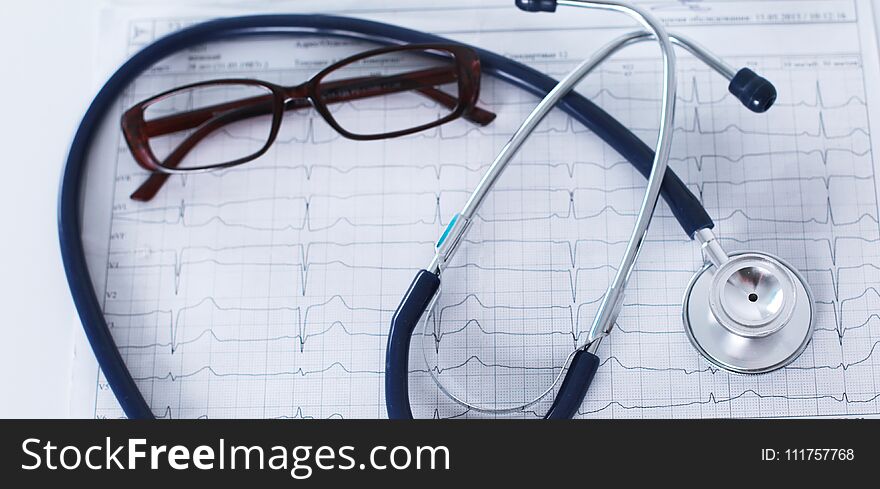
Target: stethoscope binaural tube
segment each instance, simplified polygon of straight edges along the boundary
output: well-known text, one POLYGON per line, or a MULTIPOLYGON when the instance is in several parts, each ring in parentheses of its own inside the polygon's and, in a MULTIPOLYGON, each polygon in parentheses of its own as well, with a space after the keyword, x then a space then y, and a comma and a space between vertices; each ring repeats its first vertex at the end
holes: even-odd
MULTIPOLYGON (((698 45, 684 38, 670 36, 660 24, 644 11, 623 2, 570 0, 557 4, 612 10, 626 13, 641 23, 647 30, 626 34, 604 46, 589 59, 584 61, 555 86, 524 121, 501 151, 483 177, 460 212, 451 219, 437 243, 435 256, 430 265, 418 273, 393 317, 386 356, 386 402, 390 418, 412 418, 408 395, 408 370, 409 344, 417 324, 434 302, 439 289, 441 272, 456 251, 481 203, 512 157, 546 114, 571 91, 578 82, 612 54, 633 43, 656 39, 661 47, 664 67, 662 93, 661 122, 656 145, 658 149, 655 155, 644 143, 634 145, 639 155, 618 146, 619 140, 610 137, 610 144, 627 157, 648 180, 648 187, 632 234, 614 279, 605 294, 586 341, 578 345, 567 360, 567 366, 541 395, 518 406, 492 409, 471 404, 449 392, 429 368, 429 372, 444 393, 459 404, 479 412, 505 413, 526 408, 552 392, 561 379, 561 385, 545 418, 568 418, 577 413, 599 364, 596 352, 601 339, 609 334, 622 305, 623 292, 641 247, 659 195, 663 194, 686 233, 693 239, 702 230, 710 230, 714 224, 701 203, 666 166, 671 143, 675 98, 675 60, 672 44, 682 46, 730 81, 729 89, 746 107, 755 112, 765 112, 775 102, 776 92, 771 83, 746 68, 736 73, 725 63, 698 45)), ((516 5, 526 11, 555 11, 557 1, 530 2, 517 0, 516 5)), ((629 132, 606 113, 601 130, 629 132)))
MULTIPOLYGON (((485 198, 512 158, 547 113, 589 72, 620 47, 611 43, 580 64, 551 90, 527 117, 496 157, 460 211, 449 223, 437 243, 434 258, 428 268, 419 272, 393 318, 386 355, 386 403, 390 418, 412 418, 408 395, 408 368, 402 368, 400 364, 408 365, 409 345, 419 319, 434 300, 440 285, 440 273, 457 249, 485 198)), ((675 55, 668 33, 654 17, 641 9, 623 2, 597 0, 570 2, 573 6, 622 12, 633 18, 658 40, 663 63, 660 120, 655 152, 648 173, 648 183, 632 233, 614 278, 603 297, 592 329, 610 330, 622 304, 623 291, 632 270, 654 212, 667 166, 672 137, 676 87, 675 55)), ((558 393, 545 418, 571 418, 583 400, 600 362, 594 351, 579 347, 572 356, 558 393)), ((531 10, 531 4, 517 0, 516 5, 525 10, 531 10)), ((468 407, 473 407, 454 397, 452 398, 468 407)), ((549 10, 555 10, 556 1, 552 5, 549 10)))

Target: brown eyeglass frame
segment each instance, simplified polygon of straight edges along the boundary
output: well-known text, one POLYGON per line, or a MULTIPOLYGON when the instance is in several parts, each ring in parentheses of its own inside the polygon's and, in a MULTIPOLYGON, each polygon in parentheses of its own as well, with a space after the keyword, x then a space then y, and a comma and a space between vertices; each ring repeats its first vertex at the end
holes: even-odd
POLYGON ((488 125, 496 114, 476 106, 479 94, 481 74, 479 56, 470 48, 453 44, 413 44, 401 46, 392 46, 366 51, 339 61, 325 68, 304 83, 289 87, 254 79, 223 79, 194 83, 166 91, 136 104, 123 114, 121 124, 125 139, 136 162, 143 168, 154 173, 130 197, 135 200, 150 201, 171 174, 199 172, 236 166, 253 160, 264 154, 275 141, 285 111, 313 107, 331 127, 344 137, 355 140, 373 140, 399 137, 441 125, 461 117, 480 125, 488 125), (405 91, 416 91, 451 110, 445 117, 419 126, 386 133, 357 134, 347 131, 335 119, 326 105, 405 91), (272 114, 272 124, 266 145, 251 155, 226 162, 183 169, 176 168, 198 142, 225 125, 249 118, 272 114), (369 57, 399 51, 431 51, 450 54, 452 62, 449 67, 439 67, 380 77, 369 76, 322 82, 329 74, 342 67, 369 57), (218 85, 254 86, 266 89, 268 94, 223 103, 146 121, 143 116, 149 106, 175 94, 195 88, 218 85), (196 128, 161 163, 150 148, 149 138, 196 128), (458 81, 458 97, 449 95, 434 86, 458 81))

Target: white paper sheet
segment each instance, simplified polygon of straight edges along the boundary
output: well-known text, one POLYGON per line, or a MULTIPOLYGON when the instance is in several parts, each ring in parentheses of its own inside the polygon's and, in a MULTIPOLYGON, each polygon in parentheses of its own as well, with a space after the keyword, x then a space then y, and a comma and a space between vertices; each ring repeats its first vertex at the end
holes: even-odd
MULTIPOLYGON (((137 204, 127 196, 144 177, 126 150, 112 116, 93 163, 87 234, 99 296, 129 366, 157 415, 169 417, 384 417, 384 350, 390 317, 414 272, 431 260, 433 241, 536 99, 497 81, 485 80, 480 103, 500 115, 492 125, 479 129, 463 121, 399 140, 365 143, 341 139, 315 115, 285 122, 278 142, 264 158, 237 169, 171 180, 154 203, 137 204)), ((805 353, 790 367, 760 377, 729 374, 703 360, 689 343, 681 325, 680 301, 685 285, 702 262, 698 248, 684 236, 664 204, 659 207, 614 333, 600 346, 601 367, 580 412, 583 417, 777 417, 868 415, 879 414, 876 353, 880 332, 878 199, 873 149, 880 107, 869 88, 880 83, 874 17, 869 1, 763 1, 641 1, 676 31, 689 35, 738 66, 751 66, 776 83, 780 100, 768 114, 750 114, 726 93, 724 81, 686 54, 681 54, 675 144, 669 164, 706 204, 726 249, 761 249, 782 257, 803 271, 814 291, 817 315, 815 336, 805 353)), ((468 238, 443 299, 463 325, 474 315, 496 319, 488 328, 467 327, 434 335, 444 352, 438 371, 460 372, 455 389, 480 402, 533 390, 553 377, 578 336, 588 329, 598 301, 617 263, 645 182, 600 140, 556 111, 543 123, 506 174, 468 238), (506 318, 514 310, 529 309, 535 321, 506 318)), ((508 1, 454 3, 385 2, 382 7, 364 7, 363 2, 276 2, 260 5, 271 11, 337 13, 384 21, 447 36, 508 55, 558 77, 606 41, 633 27, 625 17, 568 8, 556 15, 519 13, 508 1)), ((118 109, 165 89, 191 80, 247 76, 294 84, 316 71, 297 68, 296 61, 318 53, 286 41, 208 45, 196 63, 184 53, 145 75, 127 92, 118 109)), ((659 64, 654 45, 622 52, 578 88, 651 143, 657 126, 659 64)), ((211 16, 254 13, 252 4, 229 3, 183 7, 133 4, 116 6, 106 14, 107 67, 160 35, 211 16)), ((416 347, 410 395, 417 416, 479 416, 446 399, 432 383, 416 347)), ((80 401, 74 412, 102 417, 122 415, 104 379, 84 368, 74 387, 80 401)), ((546 409, 547 400, 515 416, 532 417, 546 409)))

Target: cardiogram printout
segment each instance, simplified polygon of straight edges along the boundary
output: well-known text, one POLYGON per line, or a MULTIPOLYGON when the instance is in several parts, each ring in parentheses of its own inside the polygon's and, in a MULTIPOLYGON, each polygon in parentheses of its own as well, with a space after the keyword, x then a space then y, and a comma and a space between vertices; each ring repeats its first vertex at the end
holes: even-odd
MULTIPOLYGON (((91 157, 84 225, 94 283, 121 353, 156 415, 166 417, 384 418, 383 368, 389 320, 416 271, 430 262, 434 242, 494 157, 539 99, 484 75, 480 105, 499 114, 495 122, 482 128, 463 120, 395 140, 357 142, 340 137, 315 113, 287 114, 274 147, 257 161, 232 169, 170 179, 154 201, 139 204, 128 197, 146 175, 133 161, 117 129, 121 110, 163 90, 197 80, 248 76, 293 86, 359 45, 320 38, 269 38, 211 43, 162 61, 132 84, 114 109, 91 157)), ((874 15, 870 1, 685 1, 640 1, 673 30, 687 35, 726 58, 732 66, 750 66, 775 83, 780 98, 767 114, 751 114, 727 93, 725 80, 680 51, 676 129, 670 165, 699 197, 715 219, 717 233, 728 251, 755 249, 776 254, 801 270, 813 289, 817 316, 815 336, 799 360, 782 370, 758 376, 729 374, 703 359, 689 343, 681 320, 681 300, 689 278, 704 263, 698 247, 681 231, 665 204, 660 203, 614 332, 600 346, 601 365, 579 417, 781 417, 871 415, 880 414, 880 289, 880 212, 872 127, 880 127, 877 87, 880 83, 874 15)), ((417 417, 481 417, 444 396, 433 380, 470 403, 521 402, 550 385, 590 323, 621 256, 642 197, 644 179, 594 135, 557 110, 544 121, 502 177, 446 273, 437 314, 416 331, 411 361, 411 400, 417 417)), ((479 2, 454 0, 445 2, 270 2, 259 5, 272 12, 333 13, 389 22, 470 43, 509 56, 558 78, 604 43, 635 27, 625 16, 568 8, 556 14, 522 14, 507 0, 479 2)), ((658 123, 660 66, 656 45, 644 44, 612 58, 577 88, 653 146, 658 123)), ((226 2, 187 7, 128 4, 109 9, 101 44, 130 54, 167 32, 213 16, 254 13, 254 3, 226 2)), ((85 368, 73 381, 77 412, 98 418, 123 415, 103 376, 85 368)), ((506 417, 538 417, 549 407, 551 397, 506 417)), ((358 117, 370 117, 378 100, 345 107, 358 117)))

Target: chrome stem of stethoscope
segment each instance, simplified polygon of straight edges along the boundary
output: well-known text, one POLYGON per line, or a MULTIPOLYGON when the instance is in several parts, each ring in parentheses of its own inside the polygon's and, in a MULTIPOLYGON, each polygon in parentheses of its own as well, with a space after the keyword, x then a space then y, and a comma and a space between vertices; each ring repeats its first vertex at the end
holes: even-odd
MULTIPOLYGON (((439 275, 456 251, 480 206, 509 162, 535 128, 558 102, 574 88, 577 83, 615 52, 630 44, 644 40, 656 39, 660 45, 663 65, 660 123, 651 170, 647 186, 633 230, 615 276, 605 293, 586 342, 577 345, 574 352, 585 348, 594 353, 602 337, 609 334, 623 303, 623 292, 642 245, 660 194, 661 184, 666 171, 671 144, 676 93, 676 70, 672 39, 658 20, 642 9, 624 2, 571 0, 557 2, 562 5, 618 11, 630 15, 647 30, 626 34, 605 45, 591 57, 581 63, 557 84, 555 88, 537 105, 501 150, 459 213, 450 221, 437 243, 435 254, 427 270, 439 275)), ((525 408, 552 392, 565 370, 565 364, 552 384, 537 398, 521 405, 498 410, 481 408, 452 395, 446 390, 431 368, 427 369, 439 387, 456 402, 476 411, 510 412, 525 408)), ((732 73, 727 65, 697 45, 679 37, 675 42, 692 52, 726 77, 732 73)), ((566 361, 566 366, 572 357, 572 353, 566 361)))
POLYGON ((694 234, 694 238, 698 241, 707 259, 718 269, 731 259, 721 246, 712 229, 708 228, 704 228, 699 230, 694 234))

